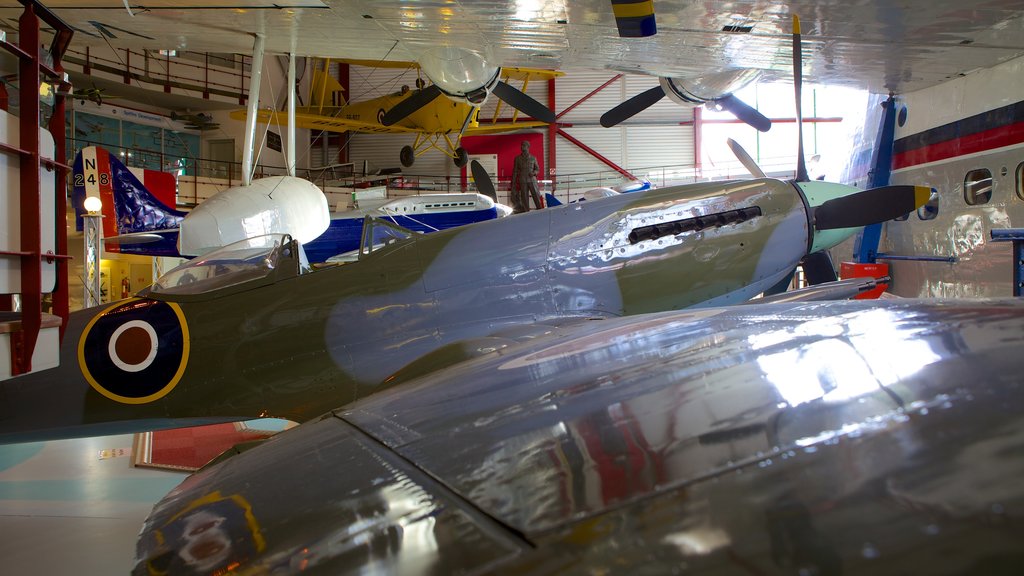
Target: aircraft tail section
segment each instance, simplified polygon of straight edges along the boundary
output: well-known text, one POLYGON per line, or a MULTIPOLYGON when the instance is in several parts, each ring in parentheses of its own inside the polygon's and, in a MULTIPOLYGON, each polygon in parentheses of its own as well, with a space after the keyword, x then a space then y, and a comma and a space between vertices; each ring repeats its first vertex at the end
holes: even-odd
POLYGON ((325 70, 318 69, 313 71, 313 78, 310 90, 310 107, 337 107, 346 105, 344 94, 344 89, 338 81, 325 70))
POLYGON ((103 225, 103 234, 106 239, 114 241, 106 249, 116 251, 130 241, 133 236, 167 233, 177 230, 186 213, 172 208, 150 191, 137 176, 116 157, 103 148, 92 146, 82 149, 75 158, 73 169, 73 198, 77 209, 82 211, 84 199, 90 196, 98 197, 102 201, 103 225))

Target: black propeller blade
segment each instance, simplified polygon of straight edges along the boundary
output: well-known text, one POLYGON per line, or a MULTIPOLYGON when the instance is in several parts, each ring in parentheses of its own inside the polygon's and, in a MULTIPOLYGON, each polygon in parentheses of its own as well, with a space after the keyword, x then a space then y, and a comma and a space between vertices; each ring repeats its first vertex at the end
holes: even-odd
POLYGON ((796 119, 798 134, 798 151, 796 180, 800 182, 809 180, 804 156, 802 128, 802 50, 800 21, 798 15, 793 15, 793 71, 796 113, 796 119))
POLYGON ((719 105, 725 110, 733 114, 736 118, 740 120, 761 132, 767 132, 771 127, 771 121, 758 111, 740 100, 731 94, 729 94, 721 98, 715 99, 714 102, 719 105))
POLYGON ((473 160, 470 164, 472 174, 478 190, 482 194, 486 195, 496 201, 497 199, 495 188, 487 171, 477 160, 473 160))
POLYGON ((554 123, 556 119, 555 113, 533 98, 516 88, 504 82, 499 80, 491 92, 504 102, 538 120, 549 123, 554 123))
POLYGON ((806 280, 809 285, 815 285, 838 280, 831 257, 828 251, 823 250, 806 255, 802 260, 801 264, 804 270, 806 280))
POLYGON ((603 114, 600 119, 600 123, 604 128, 612 127, 628 119, 656 103, 664 97, 665 93, 661 86, 659 85, 638 94, 630 98, 603 114))
POLYGON ((824 230, 863 226, 883 222, 911 212, 928 201, 932 189, 922 186, 895 185, 874 188, 850 195, 826 201, 814 211, 815 229, 824 230))
POLYGON ((381 123, 385 126, 389 126, 394 125, 428 104, 443 93, 435 84, 431 84, 408 97, 386 112, 381 119, 381 123))

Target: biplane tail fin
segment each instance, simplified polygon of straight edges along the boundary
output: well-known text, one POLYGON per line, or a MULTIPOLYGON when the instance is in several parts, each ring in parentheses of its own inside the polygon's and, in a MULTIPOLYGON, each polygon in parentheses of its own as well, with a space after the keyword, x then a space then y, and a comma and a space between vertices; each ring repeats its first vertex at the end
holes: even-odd
POLYGON ((311 107, 339 107, 347 104, 344 95, 344 89, 337 79, 330 75, 327 70, 316 69, 313 73, 313 79, 311 83, 309 103, 311 107))

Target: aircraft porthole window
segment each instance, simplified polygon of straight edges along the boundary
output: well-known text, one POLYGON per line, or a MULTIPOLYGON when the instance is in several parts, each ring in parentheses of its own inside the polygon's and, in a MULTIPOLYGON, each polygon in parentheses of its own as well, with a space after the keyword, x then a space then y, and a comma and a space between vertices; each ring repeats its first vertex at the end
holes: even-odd
POLYGON ((1024 162, 1022 162, 1016 167, 1015 178, 1015 190, 1017 197, 1024 201, 1024 162))
POLYGON ((918 208, 917 212, 919 219, 924 221, 936 218, 939 212, 939 196, 936 190, 933 188, 929 200, 922 207, 918 208))
POLYGON ((993 185, 992 172, 986 168, 981 168, 969 171, 964 180, 964 199, 968 205, 979 205, 984 204, 990 201, 992 193, 993 185))

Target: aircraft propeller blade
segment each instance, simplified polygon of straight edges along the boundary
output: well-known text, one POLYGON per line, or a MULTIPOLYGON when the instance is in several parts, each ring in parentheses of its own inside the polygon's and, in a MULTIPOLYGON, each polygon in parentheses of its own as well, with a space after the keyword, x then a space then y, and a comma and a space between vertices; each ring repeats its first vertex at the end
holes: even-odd
POLYGON ((806 255, 801 262, 808 285, 816 285, 828 282, 833 282, 838 280, 831 257, 827 250, 823 250, 806 255))
POLYGON ((436 84, 431 84, 408 97, 386 112, 381 119, 381 123, 385 126, 389 126, 394 125, 428 104, 443 93, 436 84))
POLYGON ((814 210, 815 229, 825 230, 864 226, 883 222, 912 212, 927 202, 931 194, 931 189, 923 186, 899 185, 890 185, 871 189, 827 201, 814 210))
POLYGON ((727 138, 727 144, 737 158, 750 173, 754 178, 765 178, 766 174, 749 155, 741 145, 731 138, 727 138))
POLYGON ((659 85, 638 94, 626 100, 603 114, 600 119, 600 124, 606 128, 612 127, 630 118, 640 112, 655 104, 665 96, 665 93, 661 86, 659 85))
POLYGON ((736 118, 740 120, 761 132, 767 132, 771 127, 771 121, 764 115, 731 94, 714 100, 721 108, 733 114, 736 118))
POLYGON ((500 99, 515 108, 542 122, 550 123, 554 123, 556 119, 555 113, 539 102, 530 96, 516 88, 502 81, 498 81, 491 92, 500 99))
POLYGON ((798 15, 793 15, 793 71, 796 112, 796 121, 798 133, 798 148, 796 180, 802 182, 809 180, 804 155, 802 125, 802 50, 800 21, 798 15))
POLYGON ((472 174, 477 187, 480 193, 485 195, 496 201, 497 199, 495 188, 487 171, 477 160, 473 160, 470 164, 472 174))

